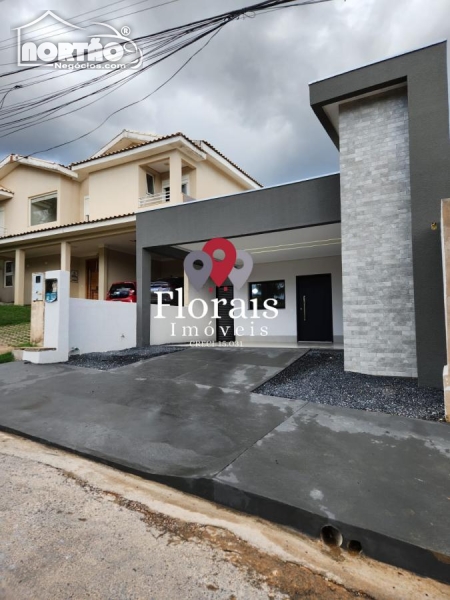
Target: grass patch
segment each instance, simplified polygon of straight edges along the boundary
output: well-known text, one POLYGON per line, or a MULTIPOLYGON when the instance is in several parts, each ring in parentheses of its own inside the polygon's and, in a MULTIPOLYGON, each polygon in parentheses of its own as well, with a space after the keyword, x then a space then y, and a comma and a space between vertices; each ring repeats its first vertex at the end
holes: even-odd
POLYGON ((29 323, 31 319, 31 306, 0 305, 0 327, 4 326, 21 324, 25 323, 29 323))
POLYGON ((15 360, 12 352, 6 352, 8 353, 0 354, 0 364, 12 362, 15 360))

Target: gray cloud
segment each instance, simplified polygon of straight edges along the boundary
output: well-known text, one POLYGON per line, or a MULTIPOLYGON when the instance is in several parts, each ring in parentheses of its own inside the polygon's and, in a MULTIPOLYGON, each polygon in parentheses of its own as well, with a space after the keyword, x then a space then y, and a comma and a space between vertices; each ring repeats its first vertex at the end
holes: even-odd
MULTIPOLYGON (((265 184, 274 184, 338 170, 338 154, 309 106, 308 82, 448 38, 450 26, 450 8, 448 0, 335 0, 321 5, 292 8, 238 21, 226 27, 197 58, 169 84, 147 101, 115 116, 100 130, 88 138, 50 153, 47 157, 64 163, 84 158, 91 154, 123 128, 157 132, 163 134, 181 130, 194 139, 206 139, 265 184)), ((188 49, 113 94, 103 101, 73 115, 38 126, 0 140, 0 154, 19 152, 24 154, 62 142, 94 127, 111 111, 149 92, 167 78, 187 57, 193 49, 188 49)), ((130 25, 134 37, 233 8, 247 5, 249 1, 182 0, 175 4, 129 17, 116 17, 115 26, 130 25)), ((48 8, 43 2, 20 2, 20 8, 10 0, 4 0, 1 11, 0 39, 11 38, 10 28, 32 21, 48 8)), ((73 2, 60 0, 56 13, 69 20, 74 13, 73 2)), ((102 0, 77 3, 76 14, 102 6, 102 0)), ((15 61, 15 50, 0 52, 0 63, 15 61)), ((58 87, 58 82, 44 90, 34 89, 35 95, 58 87)), ((160 2, 153 0, 148 4, 136 6, 133 10, 160 2)), ((112 6, 110 18, 128 11, 115 12, 112 6)))

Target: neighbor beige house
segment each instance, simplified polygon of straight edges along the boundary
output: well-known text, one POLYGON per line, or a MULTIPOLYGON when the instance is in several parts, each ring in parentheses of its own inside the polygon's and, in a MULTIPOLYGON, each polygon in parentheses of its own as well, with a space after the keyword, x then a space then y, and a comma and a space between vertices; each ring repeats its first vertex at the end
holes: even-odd
MULTIPOLYGON (((31 274, 56 269, 71 270, 71 297, 103 300, 111 283, 122 280, 135 281, 135 243, 136 211, 235 193, 262 187, 257 182, 205 141, 194 141, 181 133, 162 136, 125 130, 90 158, 67 166, 40 159, 11 154, 0 163, 0 302, 13 302, 20 305, 31 303, 31 274)), ((154 278, 183 275, 179 261, 159 257, 152 272, 154 278)))

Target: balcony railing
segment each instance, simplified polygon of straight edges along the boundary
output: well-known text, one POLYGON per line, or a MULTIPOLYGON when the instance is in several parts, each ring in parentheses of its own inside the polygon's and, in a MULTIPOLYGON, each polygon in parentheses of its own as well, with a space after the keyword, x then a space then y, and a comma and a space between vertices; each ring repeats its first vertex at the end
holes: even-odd
MULTIPOLYGON (((138 204, 138 208, 146 208, 157 205, 166 203, 170 201, 170 192, 165 191, 160 193, 154 194, 147 194, 139 199, 138 204)), ((195 200, 195 199, 185 194, 182 194, 182 202, 189 202, 195 200)))
POLYGON ((138 204, 139 208, 144 208, 164 203, 170 201, 170 192, 162 192, 155 194, 147 194, 139 199, 138 204))

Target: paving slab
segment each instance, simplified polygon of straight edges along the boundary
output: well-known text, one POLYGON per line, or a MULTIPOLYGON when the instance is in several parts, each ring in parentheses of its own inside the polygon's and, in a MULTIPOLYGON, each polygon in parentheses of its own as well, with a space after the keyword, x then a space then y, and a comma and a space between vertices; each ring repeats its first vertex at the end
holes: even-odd
POLYGON ((323 527, 331 525, 340 533, 343 548, 357 541, 368 556, 450 583, 450 429, 448 425, 309 403, 302 398, 290 399, 259 395, 251 390, 301 356, 304 351, 279 349, 238 349, 192 349, 104 372, 67 365, 29 365, 19 362, 0 366, 0 428, 67 449, 252 514, 319 536, 323 527))
POLYGON ((238 490, 239 494, 226 493, 231 507, 240 509, 259 498, 266 499, 258 505, 261 517, 267 511, 280 522, 298 527, 310 535, 319 537, 322 527, 332 524, 343 537, 342 546, 358 541, 365 553, 380 560, 450 581, 450 433, 449 425, 355 410, 308 403, 253 446, 214 478, 218 481, 238 490))

